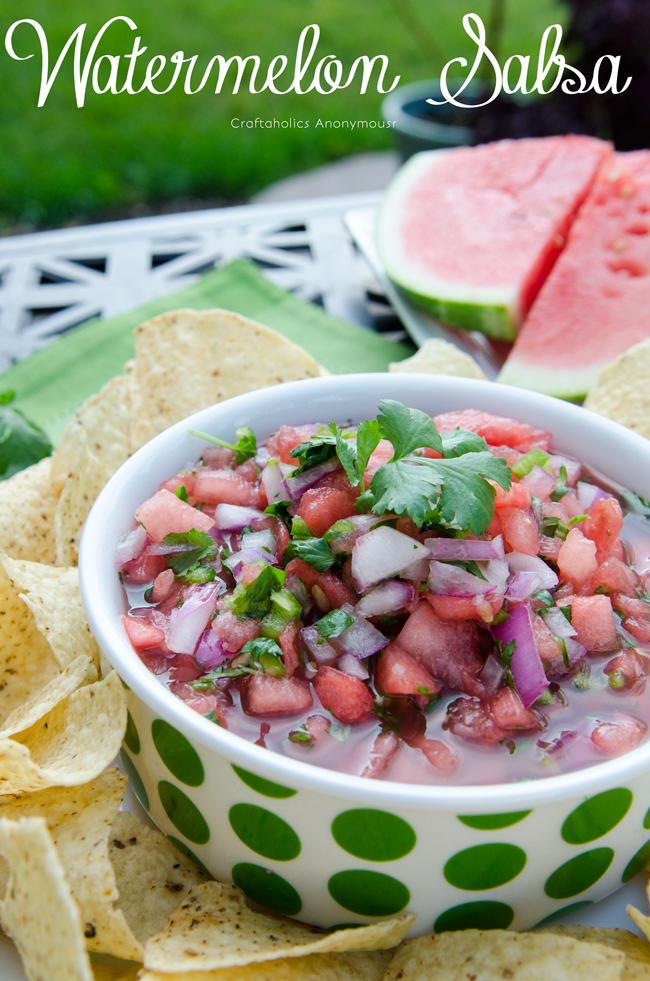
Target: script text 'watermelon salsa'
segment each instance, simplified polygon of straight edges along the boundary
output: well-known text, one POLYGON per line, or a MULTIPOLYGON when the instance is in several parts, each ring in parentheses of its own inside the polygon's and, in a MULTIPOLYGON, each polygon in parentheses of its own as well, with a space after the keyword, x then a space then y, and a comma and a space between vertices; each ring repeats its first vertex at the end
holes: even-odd
POLYGON ((168 479, 136 510, 136 526, 118 543, 115 560, 131 608, 121 622, 139 657, 169 689, 207 719, 270 750, 342 772, 418 784, 484 784, 543 777, 582 768, 631 750, 646 738, 650 704, 645 680, 650 668, 650 530, 647 504, 631 493, 612 493, 576 459, 552 453, 552 435, 517 421, 469 409, 434 417, 385 399, 376 419, 342 429, 333 423, 281 428, 259 447, 251 428, 238 429, 233 443, 207 435, 203 457, 168 479))

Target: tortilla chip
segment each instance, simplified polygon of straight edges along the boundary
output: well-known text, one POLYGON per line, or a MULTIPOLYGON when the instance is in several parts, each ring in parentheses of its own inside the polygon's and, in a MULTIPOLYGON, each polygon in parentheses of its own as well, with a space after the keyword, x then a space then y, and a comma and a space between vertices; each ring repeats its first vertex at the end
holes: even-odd
POLYGON ((14 558, 51 564, 55 563, 55 549, 53 529, 54 514, 58 497, 50 485, 51 458, 45 458, 36 464, 16 474, 7 480, 0 482, 0 548, 14 558))
POLYGON ((81 407, 64 432, 52 458, 51 482, 56 492, 60 494, 68 477, 78 469, 84 440, 79 438, 79 429, 84 431, 88 448, 105 467, 108 478, 125 462, 129 453, 130 397, 128 380, 125 374, 113 378, 95 395, 88 399, 81 407))
POLYGON ((94 981, 136 981, 140 968, 139 964, 135 965, 127 963, 123 964, 116 964, 99 961, 91 957, 91 965, 94 977, 94 981))
POLYGON ((427 373, 485 379, 486 376, 476 361, 469 355, 463 352, 453 344, 441 339, 428 339, 412 357, 389 364, 389 372, 427 373))
POLYGON ((538 932, 552 933, 563 936, 570 936, 578 940, 593 943, 597 943, 612 947, 621 951, 628 957, 650 965, 650 945, 645 941, 630 931, 618 928, 605 928, 577 925, 578 926, 559 925, 544 928, 538 932))
POLYGON ((289 959, 285 958, 257 964, 206 972, 162 973, 145 970, 139 975, 138 981, 381 981, 393 955, 388 950, 369 953, 339 953, 315 954, 289 959))
POLYGON ((32 612, 36 626, 48 642, 62 671, 80 655, 86 656, 95 666, 87 681, 96 681, 99 664, 99 648, 88 625, 79 589, 77 569, 47 566, 36 563, 14 560, 0 554, 0 561, 19 595, 32 612))
POLYGON ((502 981, 506 978, 516 981, 601 981, 619 981, 625 958, 623 953, 603 945, 581 942, 572 938, 545 933, 519 933, 497 930, 483 931, 471 929, 418 938, 406 942, 398 949, 385 975, 384 981, 462 981, 471 977, 485 981, 502 981))
POLYGON ((65 481, 56 509, 54 519, 56 562, 57 566, 71 566, 76 565, 80 538, 83 525, 91 507, 108 478, 108 472, 105 466, 90 449, 85 431, 78 427, 76 436, 82 444, 75 462, 75 468, 65 481))
POLYGON ((308 353, 277 332, 238 314, 219 309, 198 311, 187 309, 168 312, 141 325, 135 330, 136 364, 130 373, 132 408, 130 448, 132 452, 174 423, 201 409, 234 396, 287 381, 320 376, 320 367, 308 353))
POLYGON ((50 646, 35 625, 33 616, 26 604, 17 594, 10 579, 0 565, 0 725, 16 709, 36 694, 60 674, 60 668, 50 646))
POLYGON ((0 908, 0 917, 3 928, 13 939, 21 955, 26 973, 32 981, 94 981, 84 941, 80 912, 71 894, 60 858, 50 836, 44 818, 31 817, 15 821, 0 819, 0 852, 9 864, 10 874, 9 886, 0 908))
POLYGON ((193 890, 171 917, 166 929, 148 941, 145 950, 145 968, 165 972, 206 971, 284 958, 298 957, 313 953, 370 951, 390 948, 399 944, 415 919, 415 914, 404 914, 398 917, 355 929, 345 929, 329 933, 291 920, 255 912, 246 905, 244 893, 235 886, 214 882, 207 882, 193 890))
POLYGON ((584 404, 585 408, 605 416, 629 428, 650 440, 650 338, 631 347, 600 371, 596 385, 588 394, 584 404))
POLYGON ((11 737, 0 735, 0 796, 37 791, 52 786, 76 786, 94 779, 113 759, 119 750, 126 726, 126 701, 124 687, 114 671, 104 680, 81 688, 66 697, 31 727, 11 737))
POLYGON ((109 838, 109 855, 119 893, 118 904, 138 941, 143 944, 151 937, 164 929, 169 918, 189 890, 206 881, 206 876, 160 832, 140 822, 136 816, 122 810, 114 819, 109 838))
POLYGON ((0 736, 13 736, 29 728, 33 725, 60 702, 87 682, 88 675, 93 669, 90 659, 82 655, 73 662, 59 675, 53 679, 36 694, 14 709, 6 719, 0 728, 0 736))

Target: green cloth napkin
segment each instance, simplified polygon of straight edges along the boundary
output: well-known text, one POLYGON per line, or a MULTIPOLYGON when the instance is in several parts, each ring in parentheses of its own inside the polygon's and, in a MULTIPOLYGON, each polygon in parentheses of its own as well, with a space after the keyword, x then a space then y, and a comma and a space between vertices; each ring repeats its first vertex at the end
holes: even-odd
POLYGON ((0 391, 14 389, 18 407, 33 421, 45 429, 54 444, 78 407, 112 377, 122 371, 124 363, 134 355, 133 328, 157 314, 184 307, 203 309, 219 307, 248 316, 276 330, 303 347, 333 374, 385 371, 390 361, 399 361, 413 353, 412 347, 391 342, 371 331, 351 325, 328 315, 321 308, 301 300, 271 283, 248 261, 236 260, 225 266, 209 272, 192 286, 150 302, 134 310, 106 320, 95 320, 67 332, 51 345, 39 350, 0 375, 0 391))

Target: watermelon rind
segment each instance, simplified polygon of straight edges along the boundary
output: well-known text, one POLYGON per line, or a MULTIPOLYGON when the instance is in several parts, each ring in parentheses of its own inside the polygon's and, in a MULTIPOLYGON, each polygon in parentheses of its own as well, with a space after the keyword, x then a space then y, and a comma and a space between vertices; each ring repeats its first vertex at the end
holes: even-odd
POLYGON ((399 247, 405 200, 422 174, 431 168, 431 164, 452 150, 434 150, 419 153, 410 158, 398 172, 386 191, 378 213, 375 237, 378 254, 389 278, 404 290, 413 301, 436 318, 451 326, 469 330, 476 330, 498 339, 511 341, 516 337, 521 318, 517 290, 513 287, 485 287, 445 280, 428 271, 418 269, 399 247))
POLYGON ((514 359, 512 353, 496 379, 499 383, 534 391, 571 401, 581 401, 596 383, 599 371, 603 365, 581 367, 575 364, 566 368, 559 367, 551 369, 542 368, 539 364, 527 365, 514 359))

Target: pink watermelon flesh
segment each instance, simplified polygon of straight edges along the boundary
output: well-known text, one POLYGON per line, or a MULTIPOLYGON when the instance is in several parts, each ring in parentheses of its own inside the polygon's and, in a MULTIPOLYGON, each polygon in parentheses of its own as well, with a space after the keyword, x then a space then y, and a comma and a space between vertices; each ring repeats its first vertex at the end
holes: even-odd
POLYGON ((567 245, 537 297, 499 377, 499 381, 567 398, 580 398, 595 384, 600 369, 625 350, 650 336, 650 150, 614 154, 604 162, 591 191, 571 229, 567 245))
POLYGON ((571 222, 589 190, 601 161, 612 154, 608 143, 589 137, 573 135, 532 139, 506 140, 484 145, 415 155, 388 190, 378 221, 377 245, 388 274, 439 318, 454 326, 479 329, 495 336, 511 340, 564 245, 571 222))

